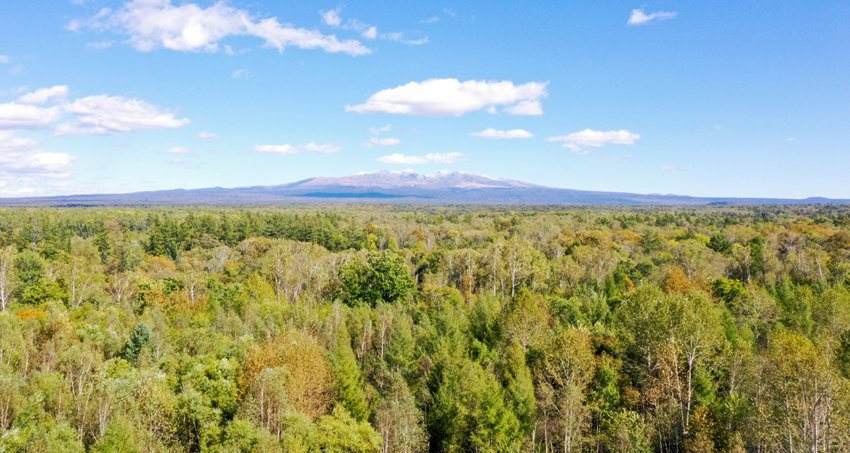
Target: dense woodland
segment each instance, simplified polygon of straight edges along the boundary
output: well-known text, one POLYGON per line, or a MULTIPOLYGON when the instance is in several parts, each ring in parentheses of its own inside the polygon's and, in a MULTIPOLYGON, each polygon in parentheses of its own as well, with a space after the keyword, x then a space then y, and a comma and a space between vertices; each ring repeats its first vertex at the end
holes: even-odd
POLYGON ((804 206, 777 208, 581 209, 388 207, 262 208, 119 208, 9 209, 0 211, 0 452, 121 452, 188 451, 239 452, 699 452, 850 451, 850 208, 804 206))

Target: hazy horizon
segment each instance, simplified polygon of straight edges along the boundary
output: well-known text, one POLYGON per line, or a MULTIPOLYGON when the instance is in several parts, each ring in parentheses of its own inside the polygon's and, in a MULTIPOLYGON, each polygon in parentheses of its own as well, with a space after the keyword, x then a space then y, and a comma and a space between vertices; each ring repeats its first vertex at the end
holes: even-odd
POLYGON ((166 189, 274 185, 320 176, 345 176, 368 171, 412 169, 417 172, 460 171, 560 188, 599 191, 720 197, 850 198, 846 175, 850 160, 842 134, 850 117, 849 5, 787 2, 772 4, 658 2, 608 5, 541 2, 529 5, 474 2, 410 4, 401 9, 388 2, 329 2, 282 4, 276 2, 144 0, 126 1, 74 0, 44 3, 11 0, 0 6, 0 197, 134 192, 166 189))

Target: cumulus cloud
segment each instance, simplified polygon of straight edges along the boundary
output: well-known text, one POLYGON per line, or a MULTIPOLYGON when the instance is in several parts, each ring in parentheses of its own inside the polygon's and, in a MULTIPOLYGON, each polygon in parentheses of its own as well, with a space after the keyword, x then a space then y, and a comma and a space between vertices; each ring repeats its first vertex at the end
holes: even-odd
POLYGON ((13 182, 23 178, 41 178, 48 177, 53 178, 64 177, 68 175, 67 170, 74 158, 71 154, 52 152, 45 152, 38 150, 38 142, 27 138, 19 137, 8 131, 0 131, 0 182, 13 182))
POLYGON ((676 17, 677 13, 675 12, 661 11, 646 13, 641 9, 633 9, 627 23, 633 26, 638 26, 648 24, 655 21, 659 21, 668 20, 676 17))
POLYGON ((223 0, 205 8, 195 3, 185 3, 175 7, 170 0, 132 0, 115 11, 105 8, 91 19, 71 21, 66 28, 73 31, 88 28, 99 30, 110 30, 127 36, 129 44, 137 50, 146 52, 161 48, 177 51, 202 52, 215 52, 219 50, 221 41, 234 36, 249 36, 258 38, 264 41, 265 46, 274 48, 281 52, 287 47, 295 47, 303 49, 320 49, 330 53, 346 53, 352 55, 368 54, 371 50, 356 40, 339 40, 334 36, 280 22, 276 17, 258 18, 247 11, 229 6, 223 0))
POLYGON ((46 128, 59 119, 62 115, 62 111, 57 107, 46 108, 14 102, 0 104, 0 129, 25 129, 46 128))
POLYGON ((153 129, 169 129, 178 128, 190 123, 189 119, 176 117, 173 113, 162 110, 158 107, 138 99, 130 99, 118 96, 96 95, 78 99, 64 106, 63 110, 75 116, 75 120, 59 124, 54 131, 55 135, 80 134, 105 135, 114 133, 153 129))
POLYGON ((0 131, 0 154, 12 152, 18 152, 24 150, 28 150, 36 147, 38 143, 34 140, 22 137, 18 137, 7 131, 0 131))
POLYGON ((462 82, 456 79, 431 79, 420 82, 412 82, 399 86, 379 91, 370 96, 364 103, 355 105, 346 105, 344 110, 359 113, 371 113, 376 112, 420 116, 458 116, 483 109, 501 107, 505 113, 524 115, 531 114, 542 114, 540 100, 547 95, 546 82, 531 82, 517 85, 510 81, 489 81, 471 80, 462 82))
POLYGON ((79 134, 104 135, 115 133, 151 129, 168 129, 181 127, 190 123, 189 119, 177 117, 172 113, 139 99, 131 99, 118 96, 102 95, 89 96, 70 101, 66 99, 69 90, 65 84, 47 87, 22 95, 18 101, 0 104, 0 130, 27 129, 50 129, 54 135, 79 134), (53 103, 49 107, 42 104, 53 103))
POLYGON ((19 99, 19 101, 25 104, 43 104, 52 99, 64 99, 68 93, 68 85, 57 85, 46 88, 42 88, 30 93, 26 94, 19 99))
POLYGON ((254 147, 254 151, 258 153, 277 154, 295 154, 303 152, 311 153, 326 154, 334 153, 340 150, 340 146, 333 144, 318 144, 314 142, 311 142, 304 145, 278 144, 274 144, 258 145, 254 147))
POLYGON ((423 155, 408 155, 397 153, 381 156, 377 160, 382 163, 398 165, 419 165, 433 163, 447 164, 456 163, 464 154, 457 152, 450 152, 448 153, 430 153, 423 155))
POLYGON ((476 137, 492 139, 525 139, 535 137, 532 133, 523 129, 499 130, 492 128, 487 129, 470 134, 476 137))
POLYGON ((561 142, 562 146, 578 154, 583 154, 587 153, 588 148, 597 148, 609 145, 633 145, 640 137, 640 135, 626 130, 601 131, 589 129, 580 131, 561 136, 555 136, 548 139, 551 142, 561 142))

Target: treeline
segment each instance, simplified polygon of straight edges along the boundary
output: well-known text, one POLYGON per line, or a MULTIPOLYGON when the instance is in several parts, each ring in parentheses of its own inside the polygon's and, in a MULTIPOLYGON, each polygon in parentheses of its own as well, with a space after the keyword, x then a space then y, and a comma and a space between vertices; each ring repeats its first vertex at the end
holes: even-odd
POLYGON ((203 209, 176 208, 16 209, 0 211, 0 451, 419 452, 697 452, 850 451, 850 209, 837 207, 630 209, 495 209, 399 207, 203 209))

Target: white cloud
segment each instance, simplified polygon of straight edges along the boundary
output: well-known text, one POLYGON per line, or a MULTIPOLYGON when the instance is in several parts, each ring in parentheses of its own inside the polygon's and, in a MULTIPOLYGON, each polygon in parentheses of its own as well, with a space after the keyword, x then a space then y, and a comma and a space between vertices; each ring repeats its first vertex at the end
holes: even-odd
POLYGON ((214 133, 204 131, 197 133, 197 138, 201 140, 217 140, 219 137, 219 135, 214 133))
POLYGON ((440 18, 436 16, 431 16, 431 17, 424 19, 420 20, 419 23, 422 24, 427 24, 425 25, 433 24, 439 22, 440 18))
POLYGON ((281 154, 294 154, 298 152, 298 148, 295 146, 287 144, 283 144, 281 145, 258 145, 254 147, 254 151, 258 153, 281 154))
POLYGON ((679 169, 676 165, 668 164, 664 165, 663 165, 659 168, 663 171, 668 172, 677 172, 679 169))
POLYGON ((398 145, 402 142, 398 139, 389 137, 384 138, 378 137, 372 137, 367 145, 370 147, 381 146, 393 146, 398 145))
POLYGON ((90 19, 73 21, 65 28, 74 31, 84 28, 112 30, 128 36, 128 43, 137 50, 145 52, 161 48, 179 51, 198 51, 215 52, 219 50, 219 43, 224 39, 235 36, 250 36, 262 39, 267 47, 275 48, 282 53, 286 47, 292 46, 304 49, 320 49, 332 53, 340 52, 352 55, 363 55, 371 51, 360 42, 355 40, 340 41, 333 35, 325 35, 315 30, 310 30, 279 22, 276 17, 256 18, 247 11, 229 6, 223 0, 205 8, 194 3, 185 3, 175 7, 169 0, 132 0, 116 11, 105 9, 90 19))
POLYGON ((0 131, 0 154, 10 152, 14 152, 31 149, 36 147, 38 143, 36 141, 26 138, 18 137, 7 131, 0 131))
POLYGON ((384 132, 388 132, 392 130, 392 125, 384 125, 386 126, 376 127, 371 127, 369 130, 372 135, 380 135, 380 133, 384 132))
POLYGON ((578 154, 586 154, 588 148, 597 148, 609 145, 630 145, 635 143, 641 135, 625 130, 600 131, 590 129, 586 129, 581 131, 562 136, 555 136, 548 139, 551 142, 561 142, 563 147, 567 148, 578 154))
POLYGON ((547 82, 533 82, 517 85, 510 81, 487 81, 471 80, 462 82, 456 79, 430 79, 420 82, 413 82, 393 88, 381 90, 369 97, 365 103, 345 106, 345 110, 360 113, 378 112, 419 116, 457 116, 491 107, 501 106, 505 112, 516 114, 542 114, 539 100, 547 95, 546 88, 547 82), (534 108, 528 108, 532 103, 534 108))
POLYGON ((276 18, 268 18, 254 24, 250 24, 247 33, 265 39, 267 46, 275 48, 282 53, 286 46, 293 46, 303 49, 321 49, 330 53, 346 53, 354 56, 367 54, 372 51, 358 41, 354 40, 339 41, 334 35, 324 35, 317 31, 281 25, 276 18))
POLYGON ((4 55, 0 54, 0 64, 5 64, 10 63, 11 59, 6 55, 4 55))
POLYGON ((341 16, 342 7, 338 7, 334 9, 320 12, 323 23, 329 26, 346 30, 358 32, 363 39, 374 40, 379 38, 385 40, 398 42, 410 45, 421 45, 428 42, 428 38, 412 39, 405 38, 404 34, 400 32, 378 33, 377 27, 363 22, 356 19, 350 19, 344 20, 341 16))
POLYGON ((56 85, 48 88, 42 88, 30 93, 26 94, 19 99, 20 102, 27 104, 43 104, 54 98, 64 99, 68 93, 68 85, 56 85))
POLYGON ((629 25, 638 26, 647 24, 654 21, 659 21, 668 20, 676 17, 677 13, 675 12, 659 11, 646 14, 642 9, 633 9, 627 22, 629 25))
POLYGON ((193 152, 190 148, 186 147, 178 146, 179 147, 174 147, 168 148, 164 150, 166 153, 173 154, 188 154, 193 152))
POLYGON ((334 27, 339 27, 342 22, 340 14, 342 8, 337 8, 327 11, 321 12, 322 19, 325 24, 334 27))
POLYGON ((0 104, 0 129, 52 129, 53 135, 78 134, 90 134, 99 135, 148 129, 160 129, 177 128, 190 123, 190 119, 174 117, 175 115, 139 99, 129 99, 118 96, 100 95, 90 96, 70 101, 65 100, 69 91, 67 85, 57 85, 47 88, 42 88, 24 95, 18 101, 0 104), (50 106, 39 105, 59 100, 50 106))
POLYGON ((337 145, 333 144, 319 144, 312 142, 304 145, 281 144, 275 145, 270 144, 262 145, 258 145, 254 147, 254 151, 258 153, 279 154, 294 154, 303 152, 323 154, 328 154, 337 152, 341 148, 337 145))
POLYGON ((8 103, 0 104, 0 129, 22 129, 45 128, 60 118, 62 113, 58 107, 45 108, 26 104, 12 102, 8 103))
POLYGON ((231 74, 231 78, 238 79, 245 79, 250 77, 250 71, 247 69, 236 69, 238 70, 234 70, 231 74))
POLYGON ((407 155, 399 153, 395 153, 379 157, 377 160, 382 163, 398 165, 419 165, 433 163, 449 164, 454 163, 464 155, 458 152, 450 152, 448 153, 431 153, 423 155, 407 155))
POLYGON ((26 196, 55 194, 59 192, 67 192, 71 166, 76 157, 69 154, 54 152, 44 152, 38 149, 38 143, 33 140, 17 137, 8 132, 0 132, 0 196, 26 196))
POLYGON ((388 33, 384 33, 380 35, 381 38, 388 41, 392 41, 410 45, 423 45, 428 43, 430 38, 424 37, 417 39, 412 39, 405 37, 404 33, 398 32, 390 32, 388 33))
POLYGON ((514 105, 504 108, 505 112, 513 115, 530 116, 538 116, 543 114, 542 103, 538 100, 529 100, 527 101, 522 101, 514 105))
POLYGON ((535 137, 532 133, 523 129, 499 130, 493 128, 489 128, 484 130, 477 132, 471 134, 472 136, 491 139, 525 139, 535 137))
POLYGON ((0 164, 9 169, 23 172, 45 174, 55 174, 60 171, 65 169, 75 158, 69 154, 64 153, 46 152, 39 152, 22 155, 10 160, 8 155, 4 156, 0 160, 0 164))
POLYGON ((85 134, 104 135, 113 133, 152 129, 169 129, 178 128, 191 123, 188 118, 178 118, 172 113, 164 111, 157 107, 139 99, 129 99, 118 96, 96 95, 78 99, 64 106, 63 110, 76 116, 75 121, 60 123, 53 132, 57 135, 74 134, 85 134))
POLYGON ((16 136, 9 132, 0 131, 0 183, 8 184, 21 182, 21 178, 56 178, 68 176, 67 170, 75 156, 66 153, 46 152, 36 150, 38 143, 33 140, 16 136))
POLYGON ((398 145, 402 142, 399 139, 390 137, 381 137, 381 133, 392 131, 392 126, 390 125, 379 127, 373 127, 369 128, 369 131, 372 136, 368 142, 361 145, 370 148, 381 146, 393 146, 398 145))

